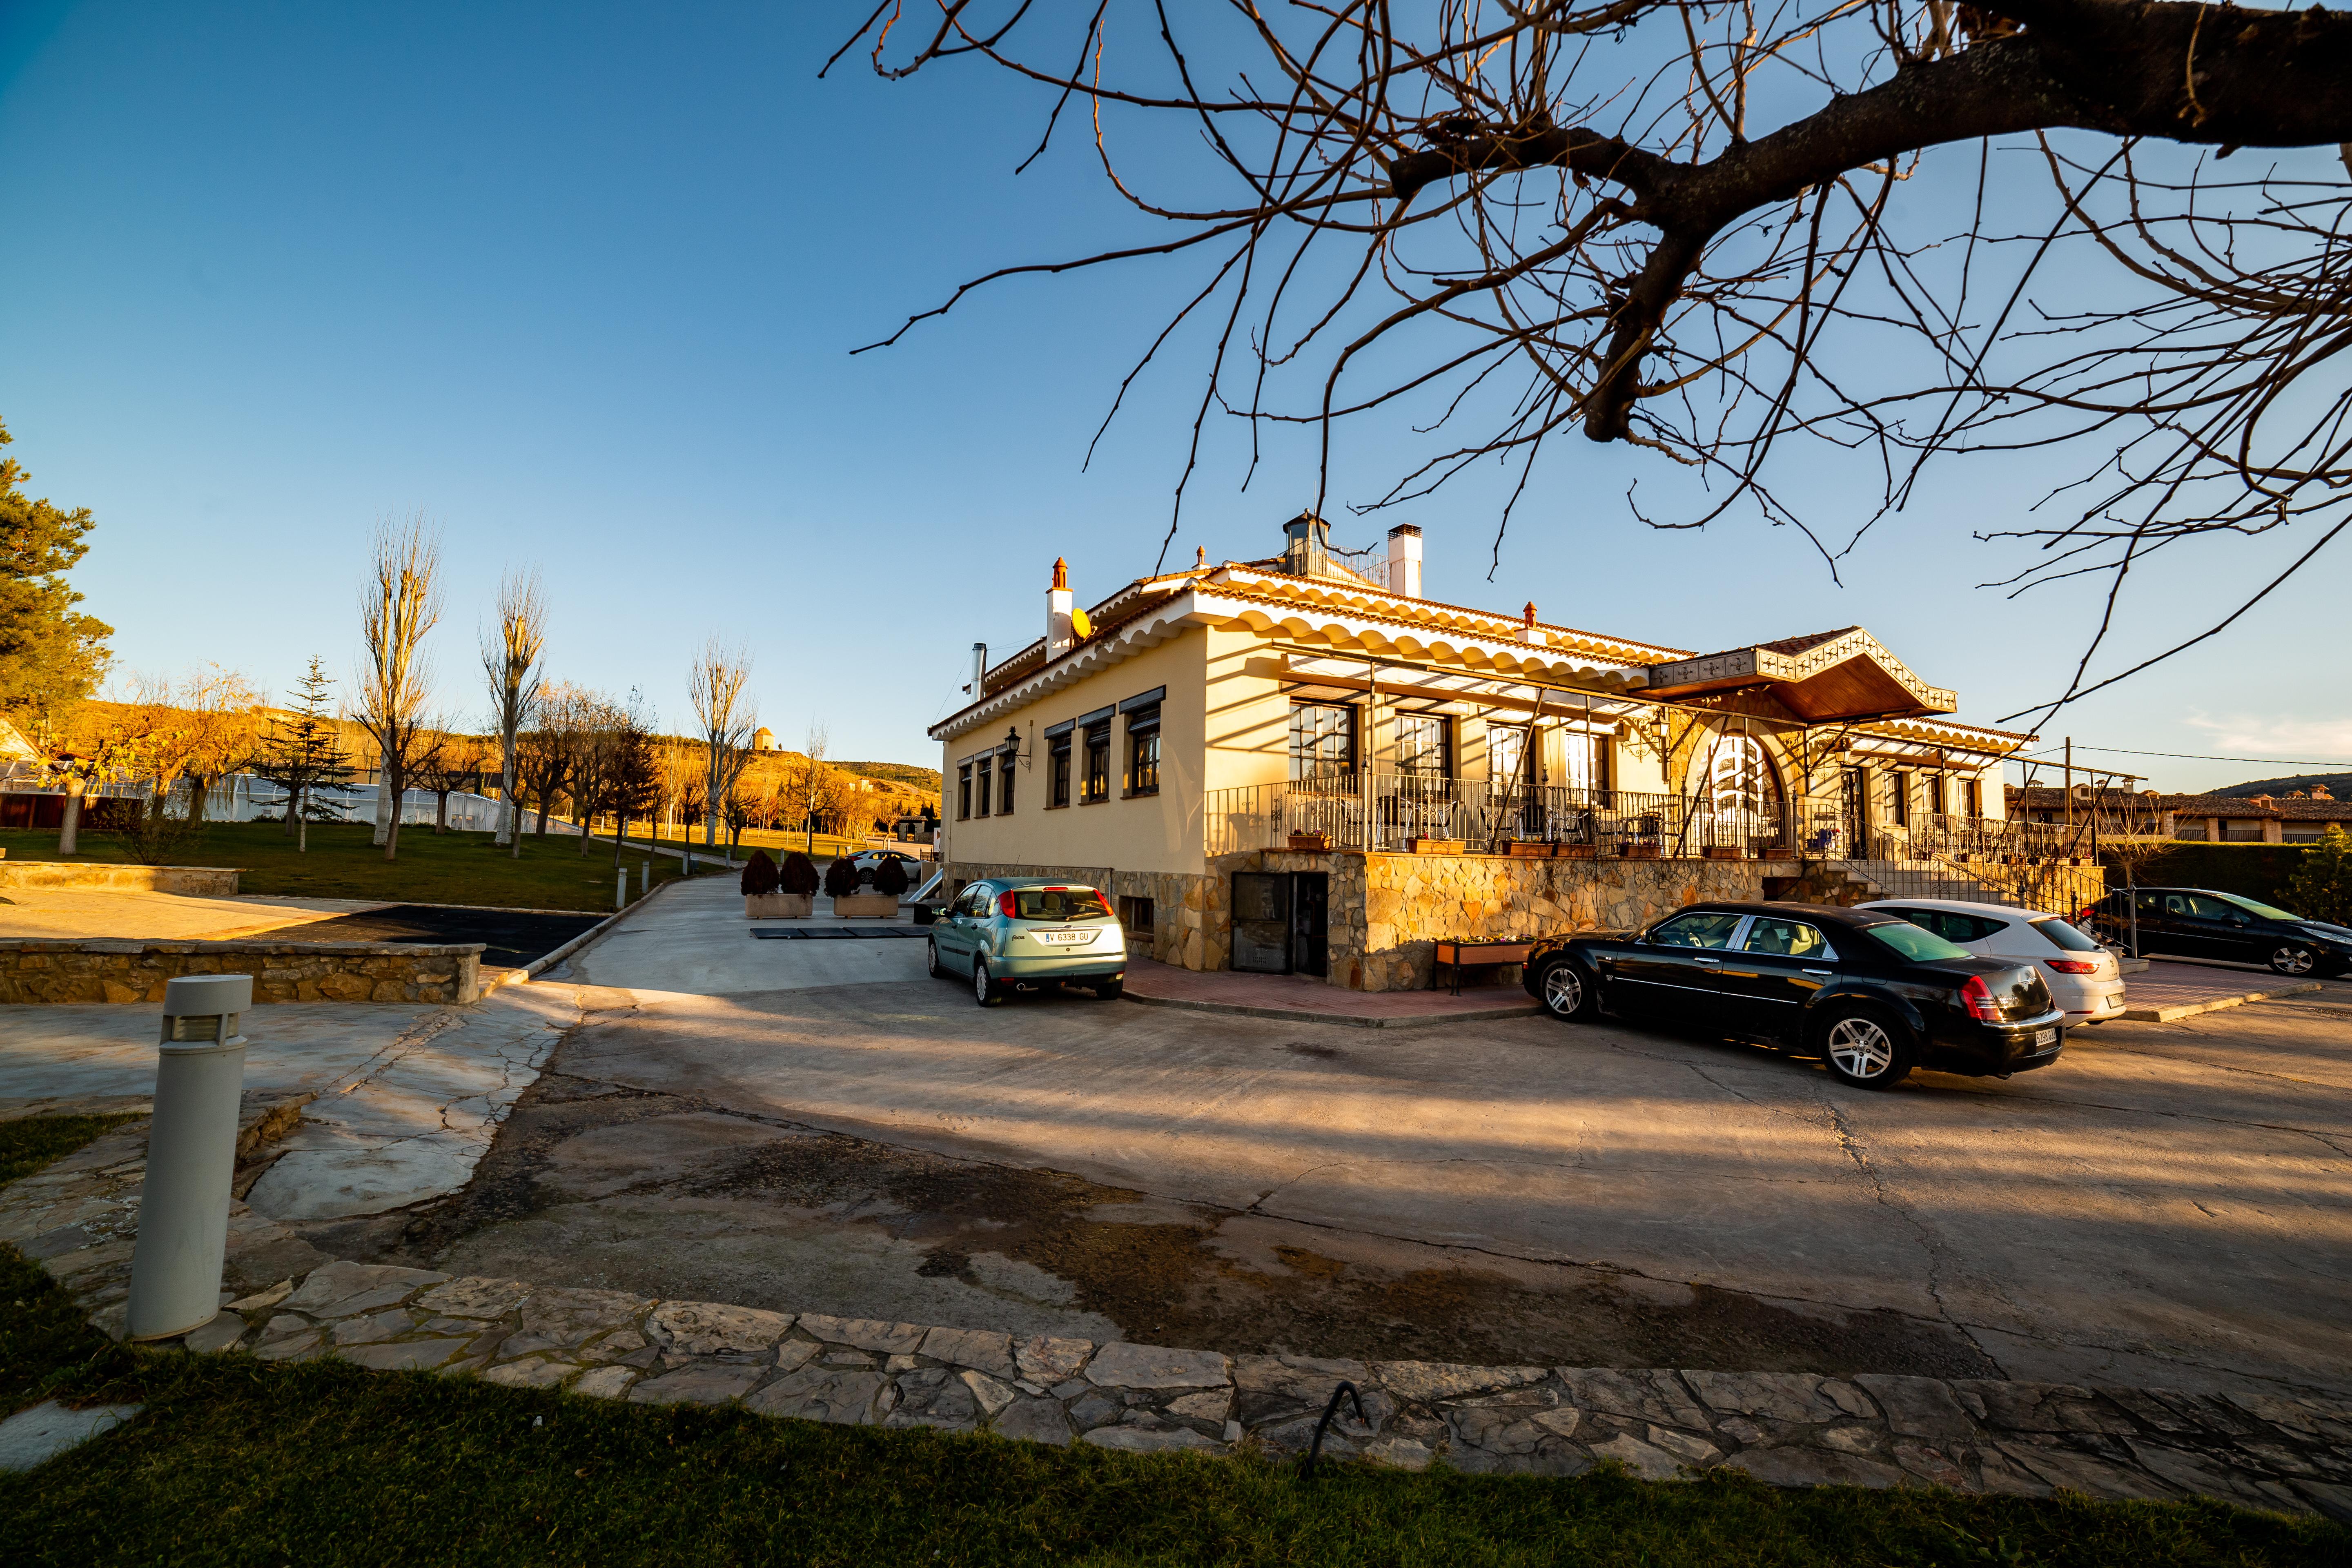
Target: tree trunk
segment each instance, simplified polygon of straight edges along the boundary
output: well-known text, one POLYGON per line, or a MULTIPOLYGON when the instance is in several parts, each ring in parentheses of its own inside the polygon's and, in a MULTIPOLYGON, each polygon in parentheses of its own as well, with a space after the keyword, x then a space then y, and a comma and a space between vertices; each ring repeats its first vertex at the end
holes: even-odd
POLYGON ((192 773, 188 775, 191 786, 191 797, 187 819, 191 830, 200 829, 205 825, 210 776, 201 773, 192 773))
POLYGON ((394 768, 387 771, 379 795, 380 802, 389 800, 391 804, 388 812, 380 805, 380 824, 382 827, 384 861, 391 862, 396 858, 401 812, 405 783, 404 771, 394 768))
POLYGON ((69 775, 65 784, 65 802, 58 847, 59 855, 78 854, 78 839, 83 794, 86 786, 84 781, 78 776, 69 775))
POLYGON ((453 792, 446 790, 436 791, 436 818, 434 831, 437 836, 447 833, 446 819, 449 795, 453 792))
POLYGON ((625 834, 627 819, 625 813, 616 813, 614 826, 614 864, 617 867, 621 866, 623 853, 625 844, 625 834))
POLYGON ((377 846, 386 845, 389 836, 388 823, 398 816, 397 792, 394 787, 394 775, 388 759, 380 753, 380 762, 374 826, 372 843, 377 846))

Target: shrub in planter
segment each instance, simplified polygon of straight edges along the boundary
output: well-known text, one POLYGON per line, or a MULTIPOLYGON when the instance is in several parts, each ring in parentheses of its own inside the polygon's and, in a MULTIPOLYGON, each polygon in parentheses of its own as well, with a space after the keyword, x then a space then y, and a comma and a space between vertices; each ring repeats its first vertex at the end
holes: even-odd
POLYGON ((747 897, 762 897, 776 892, 780 885, 780 875, 776 864, 764 849, 759 849, 748 862, 740 877, 740 891, 747 897))
POLYGON ((862 878, 847 855, 835 858, 829 865, 824 876, 824 887, 826 893, 836 899, 856 894, 859 889, 862 878))
POLYGON ((801 851, 793 851, 787 855, 779 870, 779 890, 787 894, 802 897, 813 896, 820 888, 820 879, 811 861, 801 851))
POLYGON ((898 898, 906 892, 909 884, 908 878, 904 862, 894 858, 885 860, 878 865, 873 875, 873 887, 876 893, 898 898))

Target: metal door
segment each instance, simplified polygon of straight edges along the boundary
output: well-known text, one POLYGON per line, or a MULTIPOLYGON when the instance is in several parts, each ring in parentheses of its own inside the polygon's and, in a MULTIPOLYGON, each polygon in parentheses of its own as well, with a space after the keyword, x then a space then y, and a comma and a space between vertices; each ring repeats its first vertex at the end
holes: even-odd
POLYGON ((1328 874, 1319 872, 1291 872, 1289 940, 1290 972, 1322 977, 1328 975, 1328 874))
POLYGON ((1240 973, 1288 973, 1291 951, 1291 873, 1235 872, 1232 887, 1232 968, 1240 973))

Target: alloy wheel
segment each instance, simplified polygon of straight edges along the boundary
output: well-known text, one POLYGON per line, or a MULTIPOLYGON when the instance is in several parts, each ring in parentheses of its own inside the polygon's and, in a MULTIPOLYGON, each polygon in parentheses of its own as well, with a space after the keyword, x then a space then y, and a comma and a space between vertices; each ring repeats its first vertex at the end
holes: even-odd
POLYGON ((1885 1027, 1868 1017, 1852 1016, 1840 1019, 1830 1029, 1826 1047, 1832 1060, 1848 1076, 1856 1079, 1874 1079, 1886 1071, 1895 1058, 1895 1046, 1885 1027))
POLYGON ((973 970, 973 987, 975 998, 981 1005, 985 1005, 992 1000, 992 984, 985 960, 975 956, 973 970))
POLYGON ((2310 948, 2295 944, 2284 944, 2276 949, 2270 961, 2270 966, 2282 974, 2297 975, 2307 973, 2315 966, 2315 956, 2310 948))
POLYGON ((1570 963, 1561 963, 1555 965, 1545 973, 1542 984, 1543 998, 1546 1006, 1558 1016, 1571 1017, 1583 1005, 1584 989, 1580 977, 1570 963))

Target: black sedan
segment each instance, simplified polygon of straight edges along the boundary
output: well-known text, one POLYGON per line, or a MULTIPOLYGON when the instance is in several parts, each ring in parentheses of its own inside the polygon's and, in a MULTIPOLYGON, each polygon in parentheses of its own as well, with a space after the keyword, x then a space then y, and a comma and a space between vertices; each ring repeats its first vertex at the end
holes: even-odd
POLYGON ((1875 910, 1785 902, 1693 904, 1638 932, 1588 932, 1534 943, 1525 972, 1525 987, 1557 1017, 1590 1021, 1602 1010, 1770 1042, 1797 1054, 1820 1056, 1834 1076, 1862 1088, 1889 1088, 1917 1067, 1970 1076, 2003 1075, 2050 1065, 2063 1049, 2063 1017, 2032 964, 1980 957, 1918 926, 1875 910))
POLYGON ((2101 934, 2115 942, 2128 943, 2136 935, 2140 954, 2171 955, 2265 964, 2282 975, 2335 974, 2352 970, 2352 929, 2304 919, 2290 911, 2242 895, 2187 888, 2145 888, 2110 892, 2096 908, 2095 923, 2101 934))

